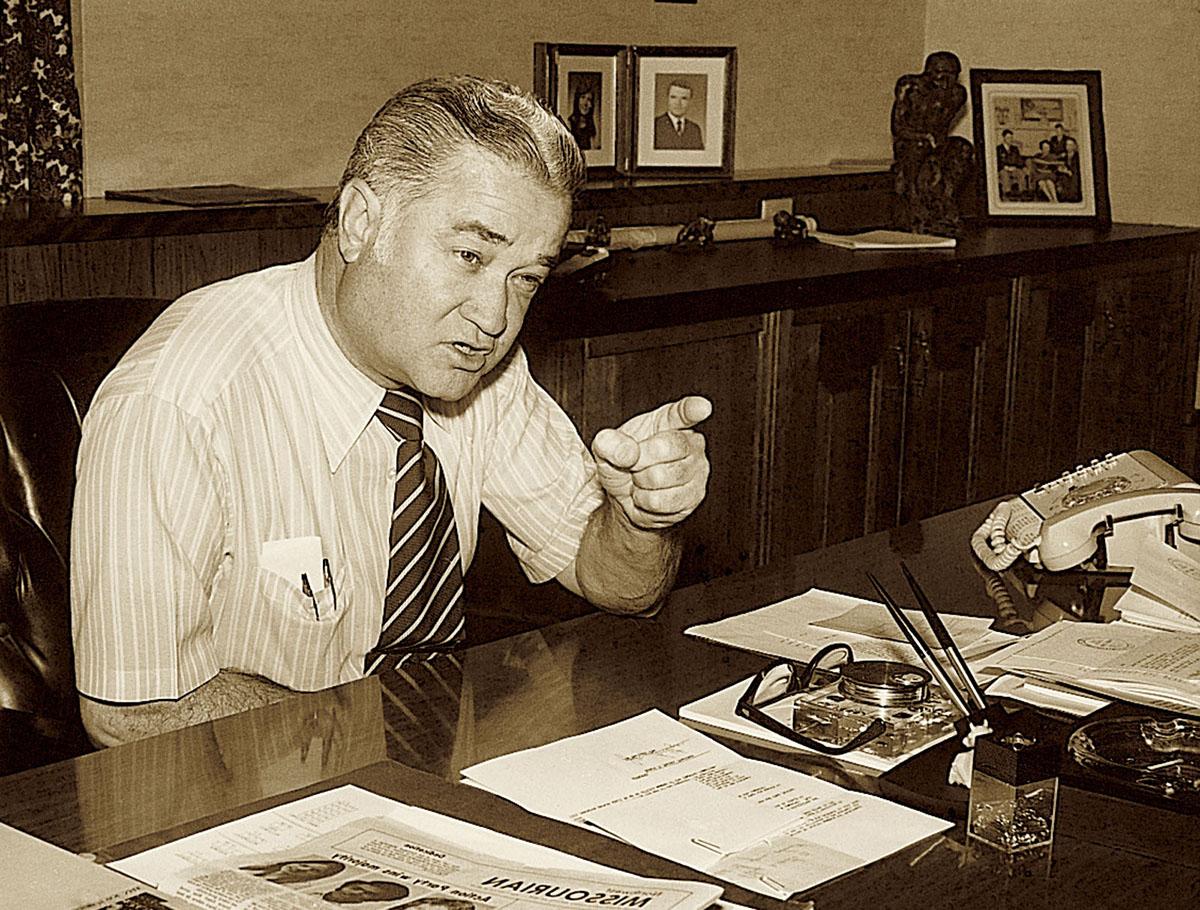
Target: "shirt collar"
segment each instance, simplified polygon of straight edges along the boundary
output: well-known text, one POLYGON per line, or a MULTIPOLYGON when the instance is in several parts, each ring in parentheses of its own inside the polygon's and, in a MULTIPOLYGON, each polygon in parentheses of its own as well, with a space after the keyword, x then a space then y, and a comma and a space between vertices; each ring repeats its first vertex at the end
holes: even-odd
POLYGON ((310 398, 318 415, 318 423, 331 473, 336 470, 373 417, 385 391, 356 369, 337 345, 321 313, 316 292, 316 256, 315 252, 294 272, 290 316, 299 344, 302 361, 301 380, 307 383, 310 398))

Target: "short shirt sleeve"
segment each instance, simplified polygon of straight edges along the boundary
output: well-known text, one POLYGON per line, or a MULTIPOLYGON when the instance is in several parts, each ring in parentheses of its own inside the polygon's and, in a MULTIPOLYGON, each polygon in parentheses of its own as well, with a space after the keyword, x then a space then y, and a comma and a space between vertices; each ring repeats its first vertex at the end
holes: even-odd
POLYGON ((77 685, 82 694, 119 703, 179 697, 203 684, 220 670, 211 641, 212 622, 207 599, 221 554, 223 529, 221 483, 204 434, 194 418, 152 395, 140 393, 105 397, 87 413, 79 456, 72 525, 71 592, 77 685))
POLYGON ((531 375, 524 352, 518 348, 506 368, 498 406, 497 425, 487 463, 482 494, 483 503, 506 529, 510 545, 530 580, 538 583, 553 578, 574 560, 589 517, 604 500, 594 461, 569 417, 531 375))

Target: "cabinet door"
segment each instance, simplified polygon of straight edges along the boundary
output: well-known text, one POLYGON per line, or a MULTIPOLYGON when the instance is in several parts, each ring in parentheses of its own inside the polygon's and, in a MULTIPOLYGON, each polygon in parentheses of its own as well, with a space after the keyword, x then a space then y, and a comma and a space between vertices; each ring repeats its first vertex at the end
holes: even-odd
POLYGON ((903 443, 897 524, 915 521, 1005 492, 1003 469, 1003 433, 1007 365, 1009 286, 1008 282, 943 289, 933 294, 928 305, 911 310, 908 330, 906 399, 903 416, 903 443))
POLYGON ((573 416, 588 443, 601 428, 616 427, 630 417, 693 393, 706 396, 713 403, 713 414, 700 428, 705 437, 711 472, 706 499, 684 525, 685 548, 678 584, 685 584, 749 568, 759 562, 759 491, 765 460, 761 413, 768 386, 764 361, 770 349, 764 336, 765 317, 757 316, 588 339, 584 345, 582 410, 573 416))
POLYGON ((1006 463, 1009 490, 1023 489, 1105 453, 1140 448, 1150 449, 1190 474, 1196 472, 1196 436, 1193 424, 1196 371, 1196 302, 1186 257, 1173 257, 1107 265, 1020 280, 1012 334, 1013 368, 1006 463))
POLYGON ((804 322, 804 311, 788 311, 780 315, 777 392, 766 417, 773 437, 769 504, 769 558, 780 558, 851 538, 894 523, 900 468, 905 374, 907 369, 907 313, 901 300, 880 301, 879 313, 851 318, 804 322))

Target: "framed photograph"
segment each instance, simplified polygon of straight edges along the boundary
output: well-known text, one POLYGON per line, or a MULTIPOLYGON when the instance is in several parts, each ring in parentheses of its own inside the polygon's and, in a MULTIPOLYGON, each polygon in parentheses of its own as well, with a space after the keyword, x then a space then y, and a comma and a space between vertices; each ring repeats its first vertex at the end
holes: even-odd
POLYGON ((567 125, 582 150, 590 175, 601 176, 615 172, 626 139, 623 125, 625 48, 617 45, 555 44, 538 42, 534 47, 534 93, 548 103, 567 125))
POLYGON ((699 175, 732 176, 733 168, 736 85, 736 49, 732 47, 635 47, 631 47, 631 147, 629 172, 636 174, 699 175))
POLYGON ((981 166, 977 169, 982 210, 991 221, 1046 221, 1106 224, 1112 220, 1109 203, 1100 71, 1011 70, 971 69, 970 80, 974 139, 981 166))

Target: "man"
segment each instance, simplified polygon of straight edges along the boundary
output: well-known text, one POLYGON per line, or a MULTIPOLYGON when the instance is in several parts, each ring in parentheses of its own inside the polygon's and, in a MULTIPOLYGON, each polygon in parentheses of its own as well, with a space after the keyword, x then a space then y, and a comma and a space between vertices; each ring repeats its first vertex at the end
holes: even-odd
POLYGON ((1023 188, 1024 158, 1018 146, 1014 142, 1014 135, 1012 129, 1004 129, 1001 135, 1002 141, 996 150, 1001 198, 1011 198, 1014 194, 1014 190, 1019 191, 1023 188))
POLYGON ((682 81, 672 80, 668 88, 667 111, 654 119, 654 148, 664 150, 703 150, 704 144, 701 130, 699 125, 685 116, 693 93, 691 87, 682 81))
POLYGON ((661 601, 674 579, 681 547, 672 529, 702 501, 709 469, 702 436, 691 428, 712 410, 705 398, 688 397, 596 434, 590 453, 565 415, 532 379, 516 338, 532 298, 551 270, 568 227, 572 196, 585 177, 581 154, 561 121, 514 87, 463 76, 410 85, 385 104, 358 138, 313 257, 201 288, 177 300, 127 354, 99 390, 85 421, 72 534, 72 596, 78 689, 85 726, 97 744, 115 743, 275 701, 294 690, 314 690, 395 666, 411 653, 449 648, 463 639, 462 576, 474 552, 481 504, 506 526, 511 544, 532 581, 554 579, 602 608, 621 613, 644 613, 661 601))
POLYGON ((1062 156, 1066 153, 1066 142, 1070 138, 1061 122, 1054 124, 1053 128, 1054 132, 1049 138, 1050 148, 1051 153, 1055 155, 1062 156))

